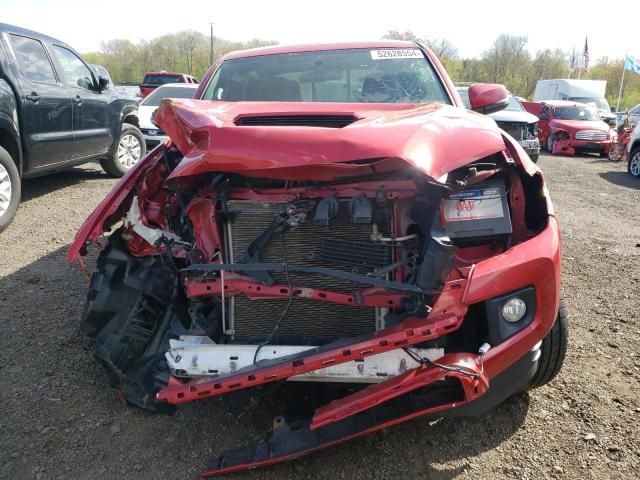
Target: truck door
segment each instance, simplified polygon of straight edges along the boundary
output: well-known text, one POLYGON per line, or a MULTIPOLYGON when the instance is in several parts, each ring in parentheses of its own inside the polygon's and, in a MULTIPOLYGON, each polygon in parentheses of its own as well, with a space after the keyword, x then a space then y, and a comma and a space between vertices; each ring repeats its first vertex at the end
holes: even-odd
POLYGON ((45 166, 63 162, 72 158, 74 147, 71 98, 67 88, 56 75, 50 58, 42 43, 37 39, 15 34, 9 34, 10 42, 16 58, 19 71, 17 77, 21 94, 19 99, 21 106, 20 122, 25 154, 25 172, 29 173, 45 166))
POLYGON ((94 157, 107 152, 113 141, 113 135, 110 123, 109 94, 97 91, 97 77, 95 80, 92 71, 74 52, 63 46, 53 45, 52 48, 59 65, 63 72, 66 84, 72 96, 73 110, 73 120, 75 143, 74 147, 75 153, 74 158, 94 157))

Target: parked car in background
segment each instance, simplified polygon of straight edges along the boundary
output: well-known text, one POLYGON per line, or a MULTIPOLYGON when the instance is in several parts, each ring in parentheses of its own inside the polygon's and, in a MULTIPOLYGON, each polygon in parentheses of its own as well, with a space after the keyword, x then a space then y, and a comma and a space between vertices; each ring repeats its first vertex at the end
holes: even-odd
MULTIPOLYGON (((567 345, 568 318, 561 299, 561 242, 558 221, 541 171, 512 137, 503 134, 491 118, 465 110, 459 95, 439 60, 425 45, 411 42, 382 41, 269 47, 230 53, 211 67, 193 100, 162 101, 155 120, 172 140, 156 148, 112 190, 83 224, 67 254, 72 262, 103 240, 80 326, 96 347, 94 356, 108 370, 112 385, 129 404, 153 411, 172 411, 176 405, 287 380, 327 382, 301 409, 276 418, 270 438, 212 459, 204 476, 223 474, 283 461, 424 415, 470 415, 484 412, 514 394, 548 383, 561 369, 567 345), (362 388, 340 389, 334 382, 369 383, 362 388)), ((475 84, 467 91, 473 111, 490 114, 507 106, 507 90, 501 85, 475 84)))
POLYGON ((616 126, 616 116, 612 111, 605 97, 606 85, 606 80, 557 79, 550 79, 548 80, 539 80, 536 85, 533 101, 536 102, 556 100, 566 100, 580 103, 593 104, 599 113, 602 120, 610 126, 616 126))
POLYGON ((596 153, 604 157, 608 155, 609 149, 614 140, 616 135, 615 131, 602 121, 597 110, 591 105, 570 101, 555 100, 543 102, 524 102, 524 106, 530 113, 537 114, 539 119, 538 126, 540 143, 551 153, 558 154, 573 155, 576 151, 596 153))
POLYGON ((115 90, 109 78, 85 62, 80 55, 69 46, 58 40, 36 32, 5 24, 0 24, 0 230, 6 227, 16 212, 20 198, 21 179, 43 175, 93 160, 99 160, 104 170, 113 176, 121 176, 146 153, 143 136, 138 127, 138 102, 125 97, 115 90))
POLYGON ((628 172, 633 176, 640 179, 640 121, 635 127, 628 145, 627 155, 628 161, 628 172))
POLYGON ((161 101, 166 98, 192 98, 197 89, 198 84, 182 83, 175 83, 173 84, 166 84, 157 88, 140 103, 139 114, 140 128, 144 137, 147 149, 151 149, 168 138, 165 133, 153 122, 153 117, 161 101))
POLYGON ((169 83, 179 83, 196 84, 198 83, 195 77, 186 74, 162 71, 163 72, 147 72, 144 77, 142 84, 139 85, 141 96, 144 98, 157 88, 162 85, 169 83))
MULTIPOLYGON (((499 127, 512 136, 523 148, 534 162, 538 160, 540 149, 540 143, 538 139, 538 133, 536 125, 538 121, 538 117, 526 111, 518 99, 515 95, 509 94, 509 101, 507 107, 499 111, 488 115, 495 120, 499 127)), ((457 89, 466 107, 470 110, 470 104, 468 94, 469 86, 463 85, 458 85, 457 89)))

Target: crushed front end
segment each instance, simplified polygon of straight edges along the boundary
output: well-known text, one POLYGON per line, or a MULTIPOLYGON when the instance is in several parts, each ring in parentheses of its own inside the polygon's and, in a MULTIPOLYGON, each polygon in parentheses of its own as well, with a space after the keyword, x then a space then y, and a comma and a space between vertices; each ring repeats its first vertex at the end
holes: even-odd
POLYGON ((481 116, 438 105, 398 112, 349 111, 338 127, 308 127, 309 115, 336 123, 333 105, 297 115, 291 105, 282 105, 277 118, 287 115, 286 126, 273 126, 273 118, 254 114, 255 104, 219 109, 197 101, 167 101, 161 107, 157 119, 175 142, 161 145, 119 183, 86 222, 69 251, 69 260, 80 258, 92 244, 102 247, 92 279, 81 329, 96 345, 96 358, 109 369, 113 385, 129 403, 154 411, 168 411, 179 404, 285 380, 355 384, 354 392, 319 407, 310 418, 291 420, 285 412, 274 421, 273 434, 262 443, 213 458, 204 475, 225 473, 282 461, 426 414, 468 414, 484 411, 527 386, 535 375, 542 341, 553 326, 558 311, 560 278, 560 240, 557 222, 540 172, 517 144, 481 116), (100 234, 114 228, 105 245, 100 244, 100 234))
POLYGON ((496 120, 499 127, 514 138, 522 147, 530 158, 534 161, 536 161, 540 152, 540 144, 538 136, 538 130, 535 122, 530 123, 511 121, 504 121, 496 120))

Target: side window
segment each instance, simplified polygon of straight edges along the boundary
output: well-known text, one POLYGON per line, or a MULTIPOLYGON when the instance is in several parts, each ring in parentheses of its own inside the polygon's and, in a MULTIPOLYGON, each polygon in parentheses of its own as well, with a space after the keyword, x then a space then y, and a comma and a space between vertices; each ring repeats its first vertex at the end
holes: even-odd
POLYGON ((37 40, 31 38, 10 34, 11 43, 21 70, 28 79, 35 82, 49 83, 56 84, 56 79, 52 65, 41 43, 37 40))
POLYGON ((55 45, 52 47, 59 62, 62 67, 67 85, 74 87, 81 87, 90 90, 92 89, 93 83, 91 72, 87 66, 72 52, 66 48, 55 45))
POLYGON ((548 106, 544 106, 540 113, 539 118, 539 119, 543 119, 545 120, 549 119, 549 108, 548 106))

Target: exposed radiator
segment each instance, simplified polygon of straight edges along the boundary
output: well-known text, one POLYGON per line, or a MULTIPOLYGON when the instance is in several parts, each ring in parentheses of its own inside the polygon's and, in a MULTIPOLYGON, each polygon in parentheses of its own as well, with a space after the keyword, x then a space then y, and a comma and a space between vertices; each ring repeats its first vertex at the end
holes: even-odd
MULTIPOLYGON (((341 337, 348 337, 376 331, 376 315, 381 315, 375 308, 341 305, 294 298, 286 318, 279 326, 277 336, 279 343, 310 344, 318 345, 341 337)), ((370 272, 373 267, 332 263, 313 256, 323 247, 323 239, 335 239, 359 242, 370 242, 372 224, 351 224, 346 201, 340 201, 340 208, 332 226, 314 225, 312 212, 304 223, 294 229, 289 229, 284 233, 288 263, 299 265, 320 266, 339 270, 363 273, 370 272)), ((231 245, 229 261, 234 262, 242 258, 249 244, 262 234, 271 223, 276 213, 283 205, 272 203, 259 203, 235 200, 227 203, 228 210, 233 213, 233 221, 228 224, 226 243, 231 245)), ((273 299, 251 300, 243 296, 232 297, 228 326, 234 330, 234 339, 240 341, 253 341, 270 334, 287 303, 288 299, 273 299)), ((291 282, 295 285, 336 291, 351 292, 354 286, 347 281, 319 275, 305 274, 290 274, 291 282)), ((374 216, 381 234, 390 234, 392 221, 392 203, 375 206, 374 216)), ((266 262, 283 262, 283 245, 281 235, 276 233, 262 253, 262 260, 266 262)), ((276 283, 287 285, 285 273, 273 273, 276 283)))

